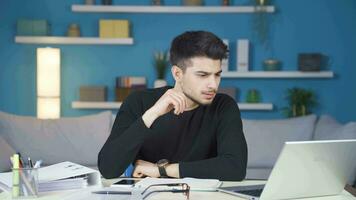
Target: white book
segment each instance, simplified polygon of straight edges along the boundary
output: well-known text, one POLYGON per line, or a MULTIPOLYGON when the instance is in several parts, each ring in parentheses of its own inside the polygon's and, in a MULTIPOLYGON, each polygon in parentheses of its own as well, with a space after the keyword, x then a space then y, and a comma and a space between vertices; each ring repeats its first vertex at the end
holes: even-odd
MULTIPOLYGON (((229 60, 229 54, 227 58, 222 60, 221 66, 222 72, 228 72, 229 60)), ((228 50, 229 48, 229 40, 225 39, 223 39, 223 42, 226 46, 227 44, 228 50)))
POLYGON ((146 83, 146 78, 144 77, 133 76, 131 77, 130 78, 130 85, 145 85, 146 83))
POLYGON ((237 42, 237 71, 242 72, 247 72, 249 69, 249 40, 247 39, 239 39, 237 42))

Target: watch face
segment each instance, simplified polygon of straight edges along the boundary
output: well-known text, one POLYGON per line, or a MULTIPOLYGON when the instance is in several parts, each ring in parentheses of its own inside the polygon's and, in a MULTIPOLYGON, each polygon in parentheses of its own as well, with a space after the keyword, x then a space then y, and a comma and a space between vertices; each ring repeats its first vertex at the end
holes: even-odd
POLYGON ((156 163, 158 167, 159 166, 164 166, 170 163, 169 162, 167 159, 162 159, 160 160, 156 163))

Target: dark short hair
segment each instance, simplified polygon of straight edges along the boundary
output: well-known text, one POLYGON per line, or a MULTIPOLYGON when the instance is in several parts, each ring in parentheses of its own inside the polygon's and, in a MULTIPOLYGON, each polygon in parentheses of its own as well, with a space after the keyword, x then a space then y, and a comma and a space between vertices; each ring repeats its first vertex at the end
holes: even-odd
POLYGON ((216 60, 221 60, 227 57, 228 50, 226 45, 224 44, 222 40, 212 33, 205 31, 188 31, 178 36, 172 41, 170 51, 170 61, 172 65, 176 65, 184 70, 190 64, 188 60, 194 57, 207 57, 216 60))

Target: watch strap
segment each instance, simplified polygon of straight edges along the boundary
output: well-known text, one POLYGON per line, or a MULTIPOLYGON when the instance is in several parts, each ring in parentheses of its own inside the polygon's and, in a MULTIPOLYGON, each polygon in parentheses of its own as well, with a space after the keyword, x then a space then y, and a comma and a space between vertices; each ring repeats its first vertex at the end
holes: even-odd
POLYGON ((168 177, 165 167, 166 166, 158 166, 160 177, 168 177))

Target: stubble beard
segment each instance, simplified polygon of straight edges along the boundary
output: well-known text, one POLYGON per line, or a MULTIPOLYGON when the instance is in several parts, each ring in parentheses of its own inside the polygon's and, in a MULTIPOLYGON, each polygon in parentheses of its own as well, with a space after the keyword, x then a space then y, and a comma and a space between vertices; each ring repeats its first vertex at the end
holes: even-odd
POLYGON ((183 89, 183 94, 189 99, 193 102, 199 105, 209 105, 213 102, 212 101, 207 103, 203 103, 198 100, 190 95, 191 94, 186 93, 183 89))

